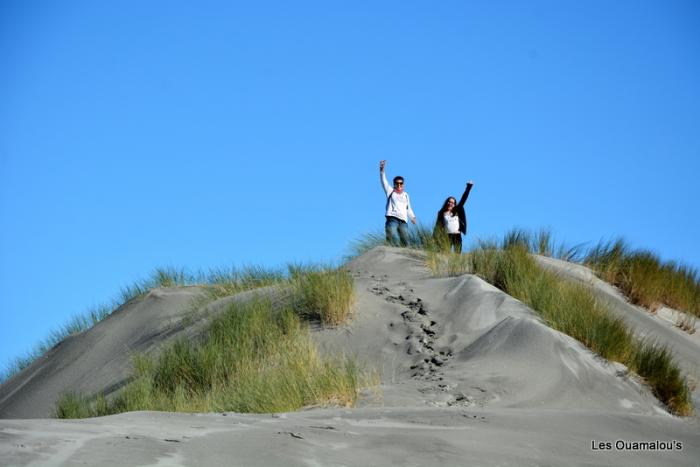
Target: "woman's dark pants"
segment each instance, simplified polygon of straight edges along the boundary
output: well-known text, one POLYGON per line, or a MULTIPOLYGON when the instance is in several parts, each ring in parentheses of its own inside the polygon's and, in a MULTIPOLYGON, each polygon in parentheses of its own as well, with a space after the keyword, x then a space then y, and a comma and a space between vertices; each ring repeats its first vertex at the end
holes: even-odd
POLYGON ((455 253, 461 254, 462 250, 462 237, 460 233, 456 233, 458 234, 448 234, 450 245, 455 248, 454 249, 455 253))

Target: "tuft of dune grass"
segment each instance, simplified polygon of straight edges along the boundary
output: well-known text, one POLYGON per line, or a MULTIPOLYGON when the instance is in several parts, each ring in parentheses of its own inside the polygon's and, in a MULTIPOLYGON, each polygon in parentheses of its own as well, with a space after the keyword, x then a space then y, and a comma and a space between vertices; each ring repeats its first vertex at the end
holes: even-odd
POLYGON ((254 266, 248 266, 242 269, 234 268, 219 268, 210 270, 206 275, 201 275, 196 284, 205 284, 211 298, 219 298, 233 295, 240 292, 285 283, 287 277, 283 270, 265 268, 254 266))
POLYGON ((344 323, 349 319, 354 299, 354 282, 350 271, 343 268, 321 267, 307 267, 295 265, 289 267, 291 285, 295 299, 295 307, 301 315, 307 318, 320 320, 323 324, 336 325, 344 323))
MULTIPOLYGON (((408 241, 406 247, 408 248, 432 251, 445 251, 449 246, 449 240, 445 237, 433 235, 433 229, 423 224, 416 226, 411 226, 408 231, 408 241)), ((385 245, 392 246, 400 246, 392 244, 390 245, 386 242, 384 231, 377 231, 365 234, 354 240, 350 244, 349 253, 346 259, 350 259, 361 255, 375 247, 385 245)))
POLYGON ((543 229, 535 233, 523 229, 513 229, 506 234, 499 245, 504 248, 517 245, 525 248, 532 253, 560 258, 567 261, 581 263, 591 268, 604 280, 620 288, 631 302, 653 311, 664 305, 700 317, 700 276, 696 269, 675 261, 662 261, 658 255, 650 251, 642 249, 633 249, 621 238, 609 241, 602 241, 587 249, 581 244, 569 247, 563 244, 557 244, 549 230, 543 229))
MULTIPOLYGON (((695 268, 673 261, 663 261, 653 252, 641 249, 634 250, 621 238, 611 241, 602 241, 589 248, 584 248, 584 244, 570 246, 556 242, 550 231, 543 229, 534 233, 524 229, 512 229, 501 240, 488 242, 492 247, 506 248, 518 245, 534 254, 555 257, 566 261, 581 263, 591 268, 604 280, 618 287, 632 303, 642 306, 653 312, 663 305, 700 317, 700 276, 695 268)), ((688 327, 689 321, 678 327, 688 327)), ((486 242, 481 242, 480 246, 484 246, 486 242)))
POLYGON ((436 275, 457 275, 465 273, 474 273, 530 306, 553 328, 573 337, 606 359, 620 362, 645 379, 655 396, 665 404, 672 413, 683 416, 692 414, 693 408, 688 381, 682 374, 669 349, 651 341, 637 337, 625 325, 621 317, 616 317, 584 286, 563 279, 539 266, 530 254, 531 242, 524 236, 510 233, 502 242, 485 242, 466 255, 456 255, 459 259, 446 258, 441 253, 429 252, 427 264, 436 275))
POLYGON ((673 261, 662 261, 655 253, 644 250, 632 250, 622 238, 614 241, 601 242, 590 249, 583 262, 598 272, 603 279, 619 287, 633 303, 643 306, 653 311, 663 305, 698 316, 700 316, 700 277, 696 269, 673 261))

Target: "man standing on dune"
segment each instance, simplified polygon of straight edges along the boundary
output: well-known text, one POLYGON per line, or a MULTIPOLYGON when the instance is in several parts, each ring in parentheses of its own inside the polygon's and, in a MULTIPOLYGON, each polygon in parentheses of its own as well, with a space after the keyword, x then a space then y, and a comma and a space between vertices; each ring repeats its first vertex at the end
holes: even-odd
POLYGON ((404 190, 404 179, 400 175, 393 178, 394 187, 392 188, 387 181, 384 170, 387 161, 383 159, 380 163, 380 177, 384 191, 387 197, 386 204, 386 219, 385 228, 386 240, 389 245, 396 245, 395 237, 397 229, 400 245, 404 247, 408 245, 408 229, 407 222, 409 217, 413 224, 416 224, 416 218, 411 208, 409 196, 404 190))

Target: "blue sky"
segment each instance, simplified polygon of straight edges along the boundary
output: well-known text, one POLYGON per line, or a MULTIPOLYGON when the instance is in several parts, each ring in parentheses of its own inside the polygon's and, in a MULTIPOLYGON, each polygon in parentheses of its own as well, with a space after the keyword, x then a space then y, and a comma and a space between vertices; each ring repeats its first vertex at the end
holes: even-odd
POLYGON ((147 276, 155 267, 172 265, 193 270, 235 265, 281 266, 289 262, 338 261, 361 234, 383 228, 384 196, 378 180, 378 161, 388 159, 388 176, 404 175, 418 219, 430 225, 447 195, 459 196, 468 178, 476 182, 467 206, 470 228, 467 240, 500 235, 512 227, 550 228, 557 238, 571 244, 623 236, 635 247, 649 248, 663 257, 700 267, 699 231, 700 117, 700 4, 695 1, 535 1, 169 2, 4 1, 0 10, 0 365, 23 353, 73 315, 111 300, 122 287, 147 276))

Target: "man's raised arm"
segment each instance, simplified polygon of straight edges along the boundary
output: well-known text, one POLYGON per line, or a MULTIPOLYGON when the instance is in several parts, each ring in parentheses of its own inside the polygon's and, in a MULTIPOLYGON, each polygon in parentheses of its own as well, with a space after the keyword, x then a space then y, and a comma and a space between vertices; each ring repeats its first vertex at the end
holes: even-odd
POLYGON ((387 161, 385 160, 381 160, 380 163, 380 179, 384 190, 387 197, 390 195, 393 189, 392 188, 389 184, 386 178, 384 169, 387 161))

